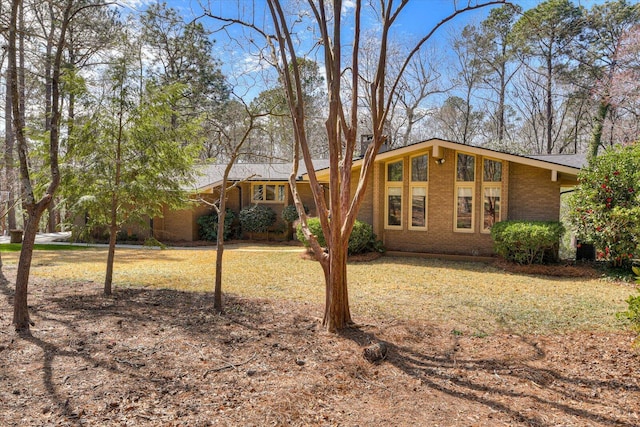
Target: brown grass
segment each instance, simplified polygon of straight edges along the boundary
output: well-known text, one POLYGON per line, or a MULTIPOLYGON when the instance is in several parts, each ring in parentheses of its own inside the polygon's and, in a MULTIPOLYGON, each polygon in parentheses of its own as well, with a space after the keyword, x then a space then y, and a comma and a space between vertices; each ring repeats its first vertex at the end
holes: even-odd
MULTIPOLYGON (((351 304, 355 321, 361 316, 379 319, 393 318, 452 323, 463 333, 481 335, 503 331, 518 333, 551 333, 578 330, 614 330, 623 327, 614 315, 625 308, 625 300, 632 291, 629 286, 599 280, 591 270, 583 269, 586 277, 556 277, 549 275, 531 275, 537 271, 506 271, 503 265, 385 256, 371 261, 350 263, 348 268, 351 304)), ((324 299, 323 275, 318 264, 303 257, 301 248, 273 245, 232 245, 224 254, 223 289, 225 293, 250 298, 269 298, 320 304, 324 299)), ((117 249, 114 282, 118 287, 147 287, 209 293, 213 288, 215 251, 211 249, 183 250, 141 249, 117 249)), ((103 248, 81 251, 36 252, 32 275, 72 283, 79 281, 102 283, 106 253, 103 248)), ((16 262, 17 254, 4 254, 5 263, 16 262)), ((576 267, 565 267, 567 274, 577 276, 576 267)))

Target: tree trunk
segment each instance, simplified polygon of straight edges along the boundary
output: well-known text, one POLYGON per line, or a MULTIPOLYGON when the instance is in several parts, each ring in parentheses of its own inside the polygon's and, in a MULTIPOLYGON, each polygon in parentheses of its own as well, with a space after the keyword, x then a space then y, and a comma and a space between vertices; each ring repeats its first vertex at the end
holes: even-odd
MULTIPOLYGON (((329 258, 329 280, 327 284, 327 296, 328 300, 325 306, 325 311, 323 321, 323 325, 328 331, 333 332, 343 329, 353 323, 352 322, 349 305, 347 278, 347 248, 340 250, 330 251, 329 258)), ((344 246, 341 242, 338 246, 344 246)))
POLYGON ((104 287, 104 295, 108 296, 112 294, 112 283, 114 266, 115 254, 116 241, 118 229, 117 225, 114 220, 115 216, 112 211, 112 222, 110 228, 110 233, 108 251, 107 264, 104 287))
MULTIPOLYGON (((228 172, 231 168, 227 167, 225 171, 225 175, 222 182, 222 188, 219 200, 218 213, 217 236, 216 241, 217 245, 216 252, 215 275, 214 298, 214 310, 218 313, 222 313, 223 309, 222 292, 222 274, 223 264, 224 242, 224 225, 226 214, 226 193, 228 172)), ((234 160, 229 163, 233 164, 234 160)))
POLYGON ((14 306, 13 321, 16 331, 23 333, 28 333, 31 324, 32 325, 29 315, 27 302, 28 290, 28 284, 33 251, 40 216, 34 208, 26 222, 16 278, 16 284, 14 300, 14 306))
MULTIPOLYGON (((497 114, 498 125, 497 134, 497 139, 500 147, 504 143, 505 129, 505 109, 506 87, 506 64, 504 60, 500 64, 500 78, 499 101, 498 109, 497 114)), ((503 43, 502 54, 502 58, 506 57, 506 44, 503 43)))
POLYGON ((6 190, 10 192, 7 202, 8 211, 7 212, 7 228, 10 230, 17 228, 15 210, 14 206, 15 202, 15 191, 17 186, 14 163, 15 138, 15 134, 13 130, 12 102, 11 77, 10 73, 6 73, 6 87, 5 110, 5 149, 4 158, 5 162, 4 169, 5 167, 4 175, 6 186, 6 190))
POLYGON ((553 148, 553 118, 552 77, 553 67, 552 58, 550 54, 547 58, 547 71, 546 94, 546 154, 552 154, 553 148))
POLYGON ((114 187, 111 194, 110 231, 107 265, 104 287, 104 294, 108 296, 112 294, 112 283, 115 255, 115 250, 118 228, 118 218, 117 218, 119 199, 118 195, 121 178, 122 144, 124 133, 124 89, 121 81, 120 92, 120 102, 118 114, 118 127, 116 143, 115 162, 115 172, 114 187))
POLYGON ((342 209, 346 210, 348 204, 344 204, 341 209, 339 202, 332 200, 330 231, 330 239, 326 239, 329 244, 328 270, 325 274, 325 278, 328 279, 326 286, 327 302, 323 319, 323 325, 328 331, 333 332, 343 329, 352 323, 349 306, 347 275, 348 234, 343 235, 342 224, 342 209))
MULTIPOLYGON (((13 123, 20 161, 20 172, 23 206, 28 214, 25 224, 25 228, 16 281, 16 290, 14 300, 14 313, 13 322, 17 331, 28 332, 30 323, 27 304, 28 288, 28 282, 35 238, 41 216, 51 203, 60 182, 60 172, 58 163, 59 147, 59 126, 60 120, 59 95, 60 68, 62 61, 62 51, 65 39, 67 27, 71 18, 72 0, 67 0, 63 16, 61 18, 60 36, 57 42, 55 60, 53 61, 52 76, 51 108, 50 117, 51 122, 48 148, 50 180, 48 185, 39 201, 36 201, 30 174, 28 158, 29 154, 29 148, 25 131, 25 117, 24 86, 18 87, 19 75, 21 85, 23 72, 19 74, 17 65, 18 54, 16 45, 18 20, 20 14, 20 28, 23 29, 22 10, 22 0, 13 0, 11 6, 11 15, 9 23, 8 52, 9 63, 8 70, 11 76, 11 84, 13 123)), ((23 31, 19 31, 21 35, 20 52, 20 61, 22 64, 24 51, 22 40, 23 31)))
POLYGON ((50 206, 49 205, 48 214, 47 230, 49 233, 53 233, 56 231, 57 221, 56 223, 57 213, 56 205, 53 200, 50 206))
POLYGON ((599 148, 601 145, 601 141, 603 130, 603 126, 610 107, 609 103, 601 99, 598 109, 597 114, 594 118, 594 126, 592 132, 591 140, 589 146, 589 153, 588 151, 589 161, 597 157, 599 148))

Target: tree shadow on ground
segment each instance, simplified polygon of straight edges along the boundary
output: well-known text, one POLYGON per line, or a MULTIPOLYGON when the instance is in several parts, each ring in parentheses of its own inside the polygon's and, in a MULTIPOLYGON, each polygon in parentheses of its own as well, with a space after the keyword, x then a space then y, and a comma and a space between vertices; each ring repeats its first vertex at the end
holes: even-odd
MULTIPOLYGON (((90 292, 84 287, 59 296, 48 295, 44 298, 31 298, 38 302, 30 307, 31 318, 37 320, 31 334, 18 336, 25 342, 36 346, 28 352, 33 356, 23 362, 37 365, 41 384, 50 406, 61 418, 74 425, 83 425, 82 418, 84 411, 78 404, 78 395, 100 388, 98 382, 83 390, 68 390, 73 378, 85 376, 93 377, 120 378, 123 393, 134 393, 123 385, 133 383, 141 396, 150 391, 158 395, 168 395, 192 387, 152 357, 157 349, 145 346, 144 340, 135 340, 136 334, 173 336, 172 332, 185 333, 202 343, 217 342, 231 346, 250 339, 260 328, 245 335, 226 333, 231 323, 250 328, 252 324, 244 319, 259 315, 264 302, 226 298, 227 315, 214 315, 212 295, 167 290, 119 289, 110 297, 102 296, 97 285, 92 285, 90 292)), ((0 291, 9 298, 12 294, 5 276, 0 275, 0 291)), ((122 396, 114 400, 105 402, 108 411, 118 407, 122 396)), ((16 389, 16 394, 30 393, 16 389)), ((43 412, 48 414, 49 408, 44 407, 43 412)), ((191 344, 196 352, 198 344, 191 344)), ((49 292, 39 288, 37 292, 49 292)), ((221 361, 224 370, 226 365, 221 361)))
MULTIPOLYGON (((319 330, 319 321, 308 313, 322 312, 315 306, 225 295, 225 313, 215 314, 212 294, 159 289, 118 288, 112 297, 102 296, 100 284, 88 283, 71 286, 53 283, 52 288, 36 287, 31 312, 38 328, 23 340, 37 350, 31 361, 40 368, 31 370, 57 413, 71 424, 86 422, 90 402, 102 402, 96 419, 118 415, 114 422, 123 422, 134 413, 144 421, 150 412, 137 411, 138 402, 151 399, 157 407, 174 408, 176 416, 214 402, 219 407, 229 404, 221 399, 239 399, 266 379, 321 391, 324 400, 338 387, 327 379, 334 369, 346 369, 340 380, 351 379, 349 363, 358 365, 359 351, 371 342, 384 342, 388 349, 387 357, 380 365, 388 364, 409 378, 453 401, 462 402, 467 410, 483 410, 499 412, 515 423, 535 426, 550 425, 547 415, 552 414, 576 424, 598 424, 627 427, 635 424, 611 413, 628 410, 611 397, 622 390, 638 397, 638 383, 591 374, 583 376, 559 368, 549 360, 549 351, 558 352, 536 338, 516 336, 486 338, 486 342, 497 341, 498 351, 489 355, 474 351, 487 343, 441 331, 429 325, 396 321, 400 332, 369 326, 350 328, 341 334, 342 339, 319 330), (196 390, 207 390, 206 396, 181 401, 178 396, 193 395, 196 390), (604 404, 612 406, 612 412, 599 413, 600 395, 605 395, 604 404), (304 384, 312 368, 320 372, 312 384, 304 384)), ((297 394, 289 390, 308 390, 292 388, 278 395, 288 406, 297 394)), ((275 414, 275 409, 244 406, 245 411, 275 414)), ((5 279, 0 276, 0 290, 8 296, 12 293, 5 279)), ((255 396, 241 404, 254 405, 255 396)), ((343 419, 335 424, 351 424, 343 419)))
MULTIPOLYGON (((609 392, 614 396, 621 391, 639 393, 640 386, 620 379, 600 379, 568 375, 548 365, 544 367, 547 354, 544 346, 534 339, 513 335, 509 338, 527 349, 515 357, 511 354, 504 357, 481 358, 467 357, 462 349, 461 337, 452 335, 448 346, 444 348, 433 348, 428 352, 417 351, 415 346, 396 344, 380 337, 365 327, 354 326, 343 331, 340 335, 363 347, 373 343, 381 343, 387 347, 387 356, 381 364, 388 363, 417 380, 424 386, 454 398, 478 404, 507 415, 515 422, 531 426, 549 426, 548 414, 558 414, 568 417, 584 425, 598 423, 609 426, 633 427, 638 424, 619 419, 612 415, 592 410, 602 404, 598 395, 609 392), (493 376, 494 381, 486 381, 493 376)), ((467 341, 464 345, 474 345, 467 341)), ((624 413, 622 405, 618 409, 624 413)))

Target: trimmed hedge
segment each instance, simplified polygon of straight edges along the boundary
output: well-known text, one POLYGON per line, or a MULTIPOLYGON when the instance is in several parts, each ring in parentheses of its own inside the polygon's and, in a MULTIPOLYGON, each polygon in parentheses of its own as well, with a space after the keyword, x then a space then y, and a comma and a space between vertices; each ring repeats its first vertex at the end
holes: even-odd
POLYGON ((250 233, 261 233, 268 232, 270 227, 276 223, 277 216, 274 210, 268 206, 260 205, 254 205, 240 211, 239 216, 240 223, 243 231, 250 233))
POLYGON ((289 205, 285 207, 284 206, 281 216, 284 222, 291 224, 298 219, 299 219, 299 215, 298 213, 295 205, 289 205))
POLYGON ((504 221, 494 224, 491 230, 491 235, 494 241, 495 252, 508 260, 521 264, 543 264, 547 262, 558 260, 558 252, 560 240, 565 231, 565 227, 560 222, 554 221, 504 221))
MULTIPOLYGON (((384 252, 384 248, 374 233, 371 225, 356 219, 349 239, 348 250, 349 255, 359 254, 369 252, 384 252)), ((307 218, 307 223, 310 230, 317 238, 319 245, 323 247, 327 246, 322 230, 319 218, 307 218)), ((305 237, 300 224, 299 224, 296 231, 298 240, 302 242, 309 249, 310 245, 305 237)))
MULTIPOLYGON (((209 241, 217 241, 218 215, 215 211, 210 214, 201 216, 196 221, 199 227, 199 235, 201 239, 209 241)), ((233 233, 232 225, 236 215, 230 209, 226 209, 223 237, 225 241, 231 238, 233 233)))

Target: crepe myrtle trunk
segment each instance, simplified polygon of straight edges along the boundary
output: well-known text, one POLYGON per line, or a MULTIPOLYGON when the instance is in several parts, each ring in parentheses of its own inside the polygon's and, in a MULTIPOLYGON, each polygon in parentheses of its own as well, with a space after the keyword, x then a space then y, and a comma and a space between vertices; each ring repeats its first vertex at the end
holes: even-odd
POLYGON ((329 332, 334 332, 352 324, 348 295, 346 260, 347 252, 347 246, 341 242, 341 236, 336 236, 335 240, 332 244, 332 247, 340 247, 340 250, 329 251, 329 259, 328 280, 326 280, 327 291, 326 294, 327 301, 323 319, 323 325, 329 332))

